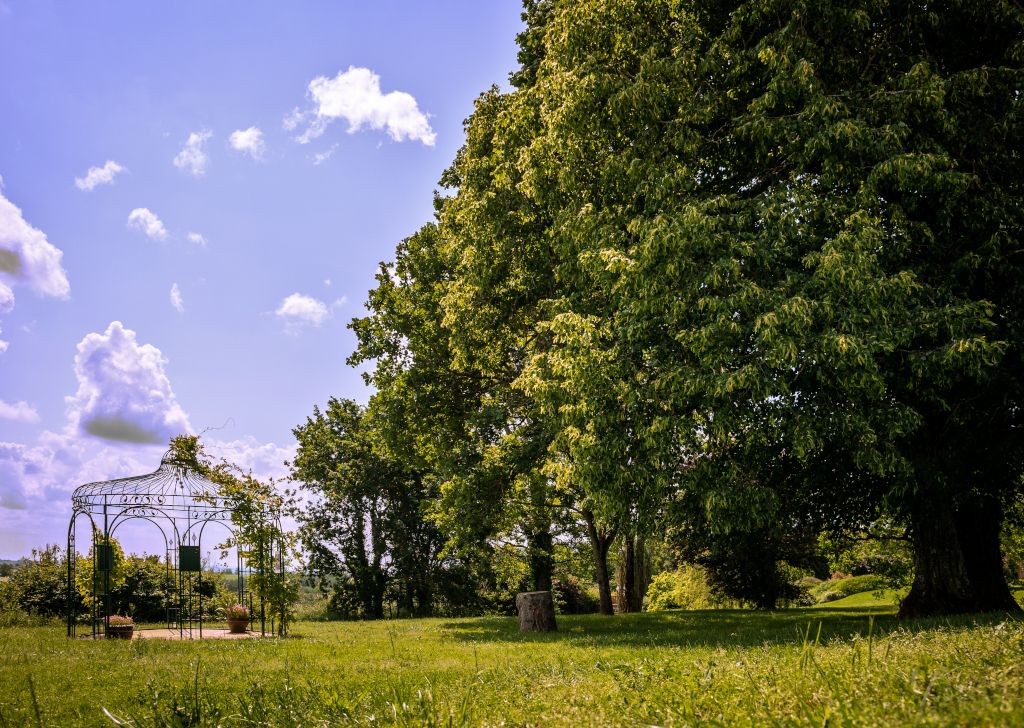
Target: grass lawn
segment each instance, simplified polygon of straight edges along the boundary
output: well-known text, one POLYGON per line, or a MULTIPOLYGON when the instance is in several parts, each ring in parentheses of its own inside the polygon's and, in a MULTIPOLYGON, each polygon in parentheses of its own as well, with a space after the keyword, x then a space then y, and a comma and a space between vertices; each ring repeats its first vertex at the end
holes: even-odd
POLYGON ((737 611, 667 612, 613 617, 560 617, 558 634, 522 636, 512 618, 437 619, 366 623, 297 623, 290 639, 192 642, 67 640, 57 628, 0 629, 0 725, 112 725, 112 719, 136 726, 229 725, 689 725, 1024 725, 1024 622, 997 617, 896 623, 890 606, 843 607, 834 602, 825 609, 797 609, 771 613, 737 611))

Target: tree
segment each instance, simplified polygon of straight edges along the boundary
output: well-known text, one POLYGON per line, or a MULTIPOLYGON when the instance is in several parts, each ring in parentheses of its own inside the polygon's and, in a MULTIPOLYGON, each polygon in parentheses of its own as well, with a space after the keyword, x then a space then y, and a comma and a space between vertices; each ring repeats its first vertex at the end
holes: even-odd
POLYGON ((302 539, 309 556, 309 568, 327 583, 334 583, 337 604, 351 603, 353 610, 370 619, 383 617, 386 594, 391 588, 400 609, 410 615, 427 616, 433 613, 442 563, 438 556, 445 539, 427 516, 435 493, 418 473, 382 453, 379 438, 365 410, 353 401, 332 399, 323 413, 315 406, 313 416, 293 430, 299 445, 291 465, 292 477, 300 482, 311 497, 300 514, 302 539))
MULTIPOLYGON (((736 534, 755 534, 765 522, 784 517, 812 530, 871 520, 879 508, 909 523, 915 549, 915 582, 900 611, 904 616, 982 609, 1017 609, 1002 578, 997 541, 1005 502, 1021 490, 1022 263, 1017 251, 1022 224, 1021 183, 1022 12, 1010 3, 818 2, 593 2, 552 4, 533 87, 543 113, 522 164, 530 195, 553 219, 556 277, 594 294, 565 298, 551 321, 573 317, 608 328, 602 348, 635 398, 657 402, 663 434, 651 441, 655 461, 671 487, 702 506, 708 521, 731 519, 736 534), (588 300, 609 300, 608 313, 592 312, 588 300)), ((590 370, 575 355, 551 383, 585 391, 590 370)), ((596 406, 588 417, 599 426, 609 408, 596 406)), ((566 420, 560 430, 567 440, 578 426, 566 420)))

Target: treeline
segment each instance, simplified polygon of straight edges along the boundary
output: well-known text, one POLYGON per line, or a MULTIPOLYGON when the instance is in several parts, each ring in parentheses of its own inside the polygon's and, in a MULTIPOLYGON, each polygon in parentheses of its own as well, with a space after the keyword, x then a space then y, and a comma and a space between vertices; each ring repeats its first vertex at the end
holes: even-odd
POLYGON ((907 540, 913 552, 913 584, 900 609, 904 616, 1018 608, 1007 587, 1000 533, 1022 494, 1024 142, 1024 13, 1013 3, 753 0, 527 0, 517 69, 507 92, 494 88, 477 98, 462 147, 440 182, 435 219, 403 242, 377 275, 365 316, 352 322, 359 346, 349 360, 376 390, 366 409, 336 400, 294 431, 300 444, 292 473, 310 492, 303 533, 314 571, 330 581, 343 608, 379 617, 387 591, 410 614, 469 607, 499 581, 505 555, 514 554, 534 590, 551 589, 559 545, 587 543, 602 612, 611 613, 613 580, 625 610, 641 608, 653 543, 672 561, 702 566, 715 593, 768 608, 794 597, 792 573, 822 571, 822 540, 857 534, 907 540))

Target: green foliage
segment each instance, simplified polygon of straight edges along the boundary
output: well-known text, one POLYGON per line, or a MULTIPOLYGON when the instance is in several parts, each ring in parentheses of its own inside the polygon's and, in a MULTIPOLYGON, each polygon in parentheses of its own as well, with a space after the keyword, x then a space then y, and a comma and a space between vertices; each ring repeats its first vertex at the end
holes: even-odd
POLYGON ((431 615, 443 600, 456 611, 468 606, 465 591, 456 582, 468 577, 463 561, 440 554, 446 540, 428 513, 438 495, 435 480, 407 466, 387 450, 379 429, 364 409, 351 400, 331 399, 325 412, 315 408, 313 416, 293 431, 299 445, 291 467, 291 475, 310 496, 299 514, 302 540, 309 558, 309 571, 333 590, 332 607, 347 616, 384 617, 386 600, 395 603, 401 615, 431 615))
POLYGON ((599 612, 599 603, 597 597, 589 591, 581 581, 573 576, 553 580, 552 590, 557 614, 592 614, 599 612))
POLYGON ((699 610, 714 609, 724 606, 723 600, 714 593, 708 579, 707 571, 700 566, 682 565, 672 571, 664 571, 654 576, 647 593, 646 611, 654 612, 670 609, 699 610))
POLYGON ((891 528, 875 528, 869 533, 861 533, 854 537, 847 537, 839 535, 823 536, 819 541, 820 548, 828 555, 830 573, 840 572, 854 575, 873 574, 885 579, 891 588, 909 586, 913 573, 913 555, 911 545, 907 539, 898 537, 898 530, 891 528))
POLYGON ((859 593, 884 590, 890 586, 888 580, 880 576, 872 574, 861 575, 824 581, 811 587, 809 591, 812 597, 819 603, 834 601, 859 593))
POLYGON ((218 488, 218 496, 226 500, 231 513, 234 534, 218 547, 224 550, 235 548, 253 570, 249 578, 249 589, 267 604, 272 627, 282 636, 294 619, 294 605, 298 598, 300 580, 290 568, 298 558, 296 535, 282 528, 281 517, 294 506, 294 497, 290 491, 278 489, 273 481, 262 482, 228 461, 215 463, 207 456, 197 436, 182 435, 173 438, 170 444, 171 459, 181 467, 193 470, 210 479, 218 488))
POLYGON ((57 545, 48 545, 38 549, 33 549, 31 558, 19 561, 7 577, 0 582, 0 611, 4 616, 0 618, 8 623, 23 622, 33 622, 32 618, 57 618, 66 615, 68 606, 66 553, 57 545), (19 612, 28 616, 27 620, 17 616, 19 612))

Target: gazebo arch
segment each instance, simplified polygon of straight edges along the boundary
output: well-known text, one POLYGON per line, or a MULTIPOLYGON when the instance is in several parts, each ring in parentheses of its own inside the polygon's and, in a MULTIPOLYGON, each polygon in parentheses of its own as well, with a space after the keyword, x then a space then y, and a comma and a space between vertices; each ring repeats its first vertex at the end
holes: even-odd
MULTIPOLYGON (((262 596, 253 594, 249 588, 250 577, 265 570, 284 570, 282 544, 240 544, 232 520, 232 504, 211 480, 176 461, 169 450, 163 457, 157 470, 149 474, 84 484, 72 493, 72 513, 68 527, 67 592, 67 630, 69 638, 76 636, 78 625, 76 570, 76 523, 80 516, 85 516, 91 529, 92 577, 88 621, 91 637, 105 635, 111 613, 110 575, 113 564, 111 540, 119 526, 133 520, 148 521, 156 526, 164 541, 166 570, 175 585, 175 592, 165 603, 167 629, 177 630, 180 637, 203 636, 203 598, 193 574, 201 574, 202 538, 207 525, 217 523, 225 527, 236 543, 238 601, 249 606, 252 622, 258 622, 260 634, 266 634, 266 605, 262 596), (245 558, 247 552, 255 553, 255 559, 245 558)), ((268 514, 268 518, 276 519, 276 514, 268 514)))

